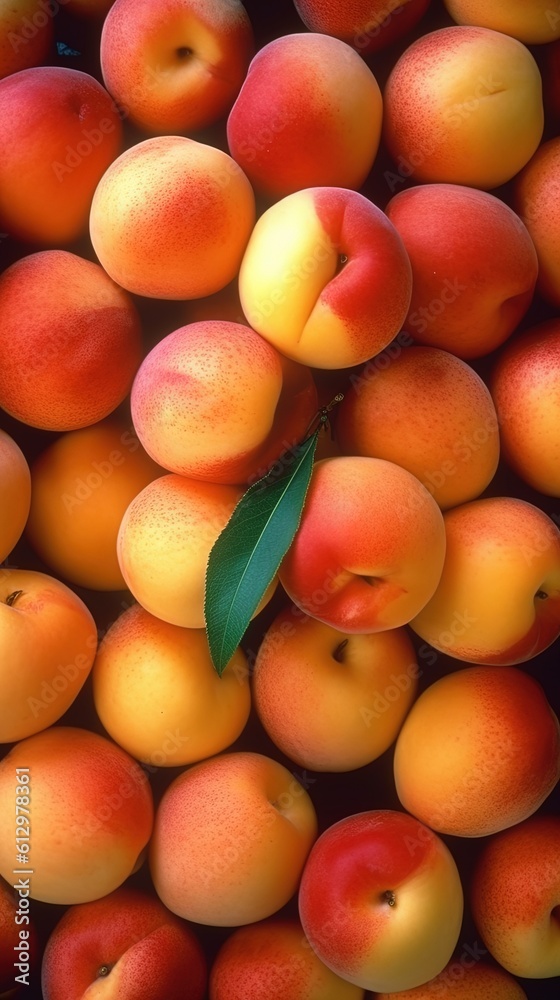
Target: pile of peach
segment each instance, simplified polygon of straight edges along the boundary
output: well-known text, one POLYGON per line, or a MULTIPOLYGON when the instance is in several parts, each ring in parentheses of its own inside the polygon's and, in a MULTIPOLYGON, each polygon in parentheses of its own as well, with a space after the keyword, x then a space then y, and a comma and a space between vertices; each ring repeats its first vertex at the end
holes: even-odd
POLYGON ((0 752, 0 995, 139 1000, 360 1000, 366 996, 514 1000, 555 995, 560 975, 560 691, 560 101, 560 5, 557 0, 286 0, 273 5, 227 0, 17 0, 0 8, 0 752), (236 651, 220 677, 210 657, 204 609, 208 555, 242 495, 266 473, 281 475, 331 399, 343 393, 322 433, 298 530, 236 651))

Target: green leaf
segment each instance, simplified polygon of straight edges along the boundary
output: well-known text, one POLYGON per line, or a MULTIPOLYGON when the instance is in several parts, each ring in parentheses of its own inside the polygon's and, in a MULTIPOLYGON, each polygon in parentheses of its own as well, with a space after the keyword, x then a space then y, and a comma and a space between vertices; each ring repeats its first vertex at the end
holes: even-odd
POLYGON ((299 525, 312 470, 318 435, 323 423, 319 428, 301 443, 284 454, 280 473, 272 471, 252 485, 239 500, 228 522, 217 539, 210 553, 206 577, 205 610, 206 630, 213 664, 220 677, 236 649, 266 590, 272 581, 299 525))

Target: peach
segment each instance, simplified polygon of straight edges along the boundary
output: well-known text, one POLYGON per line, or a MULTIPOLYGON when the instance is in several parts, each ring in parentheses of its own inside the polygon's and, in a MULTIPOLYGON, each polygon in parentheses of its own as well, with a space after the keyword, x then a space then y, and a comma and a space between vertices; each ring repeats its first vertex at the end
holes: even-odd
POLYGON ((116 543, 120 523, 129 504, 144 487, 164 472, 151 460, 125 422, 112 418, 82 429, 62 434, 35 459, 32 466, 32 502, 25 535, 43 561, 56 573, 75 584, 97 590, 125 590, 125 582, 117 560, 116 543))
POLYGON ((275 200, 304 188, 325 185, 359 189, 368 175, 376 157, 381 136, 382 100, 380 88, 371 70, 351 46, 340 40, 321 33, 304 32, 280 36, 261 48, 250 63, 247 75, 227 120, 227 137, 230 153, 243 169, 256 189, 275 200))
POLYGON ((49 55, 53 39, 53 26, 52 17, 49 13, 45 0, 13 0, 8 4, 3 4, 0 13, 0 79, 15 72, 41 64, 49 55))
POLYGON ((301 363, 324 369, 339 369, 363 363, 386 347, 399 332, 409 307, 412 289, 411 267, 403 242, 387 216, 368 199, 359 193, 341 188, 319 187, 298 191, 278 201, 260 216, 252 233, 242 261, 239 276, 239 292, 243 310, 252 327, 289 357, 301 363))
POLYGON ((379 757, 394 741, 414 698, 420 673, 413 645, 404 629, 394 629, 372 634, 347 635, 292 608, 281 611, 267 630, 259 647, 253 672, 253 697, 258 716, 270 738, 283 753, 300 766, 316 771, 345 771, 360 767, 379 757))
POLYGON ((384 91, 384 138, 399 171, 393 182, 402 183, 409 176, 418 181, 457 183, 490 190, 508 181, 528 162, 540 143, 544 125, 541 76, 535 58, 522 43, 506 34, 481 27, 457 26, 438 29, 422 36, 408 47, 393 66, 384 91))
POLYGON ((89 210, 96 185, 104 172, 120 151, 122 136, 121 119, 108 93, 92 75, 65 67, 43 66, 22 70, 0 81, 0 139, 4 153, 0 167, 0 224, 12 235, 21 240, 47 245, 70 243, 86 231, 89 210))
POLYGON ((108 277, 99 265, 63 250, 48 250, 22 257, 6 269, 0 277, 0 325, 4 333, 0 345, 0 405, 17 419, 32 426, 50 430, 73 430, 95 423, 110 414, 126 397, 142 357, 142 341, 139 315, 131 298, 108 277))
POLYGON ((101 36, 100 57, 104 84, 118 103, 126 107, 131 121, 143 130, 158 135, 198 130, 209 126, 228 113, 243 83, 254 49, 254 39, 250 20, 241 0, 167 0, 154 5, 151 0, 115 0, 105 20, 101 36))
POLYGON ((39 954, 39 942, 35 924, 30 911, 29 892, 24 880, 12 874, 10 878, 10 885, 0 877, 0 997, 24 996, 24 988, 28 989, 31 984, 39 954))
POLYGON ((143 296, 165 299, 190 299, 212 294, 228 284, 236 275, 255 220, 255 202, 252 188, 241 168, 222 150, 182 136, 164 136, 145 140, 129 148, 114 161, 99 182, 92 201, 90 217, 90 237, 99 260, 111 277, 127 290, 143 296))
POLYGON ((326 967, 312 950, 298 921, 293 919, 270 918, 252 925, 245 926, 231 933, 219 950, 211 969, 209 985, 209 1000, 269 1000, 273 997, 277 1000, 363 1000, 364 992, 361 988, 343 980, 326 967))
POLYGON ((331 1, 326 3, 322 0, 294 0, 294 4, 304 24, 312 31, 333 35, 351 45, 362 55, 370 54, 391 45, 411 31, 428 8, 430 0, 351 0, 343 5, 331 1))
POLYGON ((472 880, 471 907, 474 920, 487 948, 502 966, 514 975, 539 980, 560 976, 560 928, 558 918, 560 903, 560 816, 538 814, 512 828, 497 834, 485 843, 477 860, 472 880))
POLYGON ((7 743, 23 739, 49 727, 60 718, 74 701, 88 677, 97 648, 97 630, 91 613, 80 597, 58 579, 34 570, 5 569, 0 576, 0 701, 2 708, 0 719, 0 743, 7 743))
POLYGON ((542 296, 554 306, 560 307, 560 136, 542 144, 525 168, 515 180, 513 192, 514 206, 527 227, 536 248, 539 264, 539 274, 536 288, 542 296))
POLYGON ((95 707, 105 729, 116 742, 137 759, 157 767, 190 764, 224 750, 239 737, 247 721, 250 709, 249 672, 246 658, 239 647, 222 675, 218 676, 213 666, 204 630, 179 628, 152 616, 139 605, 134 605, 118 617, 101 641, 92 676, 95 707))
POLYGON ((410 624, 416 633, 438 650, 461 660, 486 664, 512 664, 525 662, 550 646, 560 634, 560 531, 551 518, 535 505, 514 497, 480 498, 447 511, 444 516, 447 548, 441 579, 433 596, 410 624))
POLYGON ((146 846, 152 830, 153 806, 151 789, 144 771, 125 751, 97 733, 76 727, 53 726, 16 744, 0 762, 0 874, 11 879, 18 848, 14 840, 14 775, 26 773, 29 777, 28 796, 32 801, 31 827, 21 824, 20 841, 30 844, 29 856, 30 896, 35 900, 66 905, 98 899, 119 887, 135 868, 139 856, 146 846))
POLYGON ((314 807, 307 792, 295 777, 277 761, 257 753, 240 751, 216 756, 193 766, 179 775, 167 788, 157 810, 150 850, 150 869, 155 889, 165 905, 179 916, 212 926, 236 926, 260 920, 274 913, 290 900, 296 891, 306 858, 317 833, 317 822, 314 807))
POLYGON ((184 1000, 187 983, 189 1000, 204 1000, 207 977, 206 961, 196 933, 185 923, 172 914, 152 895, 122 886, 101 899, 72 906, 66 910, 50 935, 43 956, 41 975, 44 1000, 83 1000, 95 997, 99 1000, 137 1000, 141 996, 153 1000, 184 1000))
POLYGON ((181 327, 161 340, 145 358, 136 375, 131 394, 131 411, 135 428, 142 443, 151 456, 168 470, 185 476, 220 483, 242 483, 263 475, 285 449, 302 440, 317 410, 317 394, 311 373, 307 368, 284 357, 266 340, 247 326, 226 321, 209 320, 181 327))
POLYGON ((2 521, 0 527, 0 562, 4 561, 10 554, 21 537, 28 517, 31 500, 31 476, 28 463, 21 449, 12 436, 0 429, 0 508, 2 512, 2 521))
POLYGON ((548 43, 560 37, 560 16, 558 9, 554 10, 550 0, 532 0, 529 4, 524 0, 498 0, 490 5, 484 0, 444 0, 445 7, 457 24, 481 26, 508 34, 528 45, 548 43))
MULTIPOLYGON (((234 508, 244 491, 240 487, 199 481, 170 473, 157 479, 144 488, 130 504, 123 517, 117 539, 117 554, 122 574, 135 599, 149 612, 169 623, 189 628, 204 628, 204 603, 206 568, 211 548, 232 514, 234 508)), ((268 589, 259 609, 270 599, 275 588, 276 580, 268 589)))
POLYGON ((335 436, 342 454, 371 456, 396 463, 415 475, 431 493, 442 509, 476 498, 492 480, 498 464, 500 447, 497 417, 490 393, 484 382, 472 368, 451 353, 431 347, 408 347, 382 370, 366 368, 350 377, 351 387, 335 414, 335 436))
POLYGON ((536 490, 556 497, 560 497, 560 398, 558 392, 560 381, 560 319, 554 319, 527 329, 501 351, 493 370, 490 386, 500 422, 500 438, 504 457, 519 476, 536 490))
POLYGON ((405 720, 397 739, 394 757, 394 774, 397 793, 404 808, 436 831, 461 837, 483 837, 519 823, 536 811, 554 788, 560 776, 560 726, 540 684, 526 672, 514 667, 473 666, 456 671, 433 682, 418 698, 405 720))
POLYGON ((445 556, 445 531, 441 511, 428 491, 412 474, 396 464, 375 458, 343 455, 315 463, 300 525, 280 568, 279 578, 290 599, 306 613, 342 632, 376 632, 404 625, 428 602, 439 582, 445 556))
POLYGON ((402 191, 389 201, 385 211, 402 238, 411 262, 413 277, 412 299, 405 325, 417 342, 445 349, 464 359, 475 358, 493 351, 507 339, 520 322, 531 304, 538 274, 537 253, 526 226, 509 206, 490 193, 456 184, 428 184, 402 191))
POLYGON ((313 950, 326 965, 343 978, 366 989, 382 992, 396 992, 420 985, 440 973, 450 958, 459 936, 463 913, 463 895, 459 872, 450 851, 438 836, 411 816, 392 810, 375 810, 347 816, 326 829, 314 845, 305 866, 299 890, 299 912, 302 925, 313 950))
POLYGON ((527 1000, 527 995, 521 985, 504 970, 485 961, 481 961, 477 952, 469 947, 463 954, 460 961, 451 961, 438 976, 423 985, 410 990, 400 991, 398 995, 391 993, 376 993, 376 1000, 482 1000, 527 1000))

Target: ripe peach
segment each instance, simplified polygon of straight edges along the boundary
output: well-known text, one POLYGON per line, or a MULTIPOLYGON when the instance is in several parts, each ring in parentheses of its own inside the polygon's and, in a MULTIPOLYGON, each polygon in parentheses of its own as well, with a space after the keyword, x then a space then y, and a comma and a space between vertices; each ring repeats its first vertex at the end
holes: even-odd
POLYGON ((180 774, 167 788, 157 810, 150 850, 150 870, 156 891, 168 909, 187 919, 213 926, 237 926, 263 919, 280 909, 295 893, 306 858, 317 833, 317 822, 314 808, 308 794, 296 778, 278 762, 260 754, 248 752, 235 752, 217 756, 197 764, 180 774))
POLYGON ((85 428, 61 435, 41 453, 32 466, 32 503, 26 530, 27 537, 42 560, 58 574, 75 584, 97 590, 120 590, 126 587, 117 559, 116 544, 120 523, 129 504, 146 485, 164 472, 142 449, 138 440, 124 421, 112 418, 85 428))
POLYGON ((497 348, 516 328, 531 304, 538 274, 537 253, 527 228, 512 209, 491 193, 455 184, 428 184, 401 191, 386 205, 386 213, 402 238, 411 262, 413 277, 412 298, 405 326, 417 342, 445 349, 464 359, 479 357, 497 348))
POLYGON ((370 54, 390 45, 407 34, 417 23, 428 8, 430 0, 354 0, 341 4, 319 0, 294 0, 294 4, 304 24, 312 31, 333 35, 351 45, 362 55, 370 54))
POLYGON ((145 358, 136 375, 131 394, 131 411, 136 432, 149 454, 170 471, 186 476, 219 483, 242 483, 262 476, 286 448, 302 440, 317 410, 317 394, 310 370, 284 357, 260 335, 247 326, 225 321, 210 320, 181 327, 162 339, 145 358))
POLYGON ((539 264, 539 274, 536 288, 544 298, 557 308, 560 304, 560 136, 542 144, 525 168, 515 180, 513 194, 515 208, 527 227, 536 248, 539 264))
POLYGON ((48 250, 22 257, 0 275, 0 324, 3 334, 0 344, 0 405, 17 419, 32 426, 52 430, 72 430, 95 423, 110 414, 126 397, 142 357, 142 342, 139 316, 131 298, 108 277, 99 265, 63 250, 48 250))
POLYGON ((458 24, 481 26, 508 34, 528 45, 548 43, 560 37, 560 16, 557 7, 556 11, 549 0, 532 0, 529 4, 524 0, 498 0, 489 5, 486 0, 443 0, 449 13, 458 24))
POLYGON ((236 275, 255 220, 255 201, 251 185, 240 167, 222 150, 182 136, 164 136, 146 140, 129 148, 114 161, 99 182, 92 201, 90 217, 90 237, 99 260, 111 277, 126 289, 140 295, 164 299, 187 299, 209 295, 227 285, 236 275))
POLYGON ((23 988, 28 988, 36 972, 36 967, 40 954, 39 941, 30 905, 26 880, 11 873, 9 884, 0 877, 0 996, 6 999, 24 995, 23 989, 18 989, 17 977, 24 977, 18 981, 23 988))
POLYGON ((391 993, 376 993, 376 1000, 482 1000, 527 1000, 527 995, 521 985, 503 969, 481 960, 475 950, 469 947, 463 954, 460 961, 451 961, 438 976, 421 986, 408 990, 400 991, 398 995, 391 993))
POLYGON ((312 31, 280 36, 261 48, 251 62, 247 75, 227 120, 227 137, 230 153, 243 169, 256 189, 275 200, 304 188, 319 186, 338 186, 357 190, 364 182, 375 160, 381 135, 382 99, 379 86, 369 67, 350 46, 336 38, 312 31))
POLYGON ((453 672, 432 683, 419 697, 410 711, 397 738, 394 757, 394 773, 397 792, 403 807, 438 832, 463 837, 483 837, 520 822, 536 811, 554 788, 560 776, 560 726, 541 686, 528 674, 518 668, 475 666, 453 672))
POLYGON ((0 526, 0 562, 4 561, 10 554, 22 535, 28 517, 31 500, 31 476, 29 466, 23 453, 14 439, 0 428, 0 509, 2 513, 2 520, 0 526))
POLYGON ((544 125, 541 76, 535 58, 521 42, 503 33, 480 27, 458 26, 438 29, 423 36, 409 46, 393 66, 384 91, 384 138, 399 170, 396 183, 411 175, 415 181, 458 183, 489 190, 508 181, 528 162, 540 143, 544 125))
POLYGON ((47 9, 45 0, 13 0, 8 4, 3 4, 0 10, 0 79, 18 71, 41 64, 49 54, 53 38, 53 20, 47 9))

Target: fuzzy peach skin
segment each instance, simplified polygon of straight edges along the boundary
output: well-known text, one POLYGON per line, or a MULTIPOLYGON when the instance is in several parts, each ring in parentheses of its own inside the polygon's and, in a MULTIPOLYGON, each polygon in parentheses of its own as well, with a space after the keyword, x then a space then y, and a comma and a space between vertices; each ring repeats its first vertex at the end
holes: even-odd
POLYGON ((508 34, 528 45, 548 43, 560 38, 560 22, 559 11, 550 0, 533 0, 529 3, 524 0, 496 0, 490 4, 484 0, 444 0, 445 7, 451 16, 458 24, 481 26, 508 34))
POLYGON ((197 764, 180 774, 167 788, 157 810, 150 848, 150 871, 156 891, 167 907, 184 918, 212 926, 239 926, 269 917, 287 903, 296 892, 305 861, 317 834, 316 814, 308 793, 286 768, 273 759, 257 753, 239 751, 217 756, 197 764))
POLYGON ((484 837, 518 823, 536 811, 554 788, 560 776, 560 731, 558 720, 537 681, 524 671, 514 667, 473 666, 455 671, 430 684, 413 705, 397 738, 394 757, 395 789, 404 808, 437 832, 462 837, 484 837))
POLYGON ((78 595, 58 579, 44 573, 27 569, 3 569, 0 578, 0 701, 2 708, 0 715, 0 744, 23 739, 49 727, 63 715, 76 698, 87 678, 97 649, 97 629, 90 610, 78 595))
POLYGON ((405 630, 397 629, 371 634, 348 635, 302 613, 294 605, 280 612, 266 631, 258 650, 252 677, 253 698, 258 716, 269 736, 284 754, 300 766, 316 771, 345 771, 360 767, 379 757, 394 741, 415 696, 420 671, 413 646, 405 630))
POLYGON ((147 892, 121 887, 101 899, 73 906, 66 910, 48 938, 42 961, 41 977, 43 1000, 147 1000, 183 1000, 187 994, 190 1000, 204 1000, 207 977, 206 959, 196 934, 188 925, 169 912, 157 898, 147 892))
POLYGON ((239 294, 244 313, 252 326, 283 353, 301 363, 324 369, 344 368, 362 363, 381 351, 400 331, 410 304, 412 285, 410 262, 400 236, 385 214, 367 198, 356 192, 334 186, 301 190, 278 201, 260 216, 251 235, 239 272, 239 294))
POLYGON ((484 844, 476 863, 471 885, 471 910, 476 925, 489 951, 498 962, 512 974, 526 978, 541 979, 560 976, 560 926, 558 920, 560 901, 560 816, 539 814, 493 837, 484 844))
POLYGON ((410 473, 394 463, 370 457, 344 456, 321 460, 315 464, 299 528, 279 570, 279 578, 290 599, 306 613, 340 631, 350 633, 383 631, 406 624, 428 602, 438 586, 445 556, 445 531, 441 511, 427 489, 410 473))
POLYGON ((429 6, 430 0, 354 0, 341 4, 333 0, 294 0, 294 5, 305 25, 312 31, 333 35, 351 45, 362 55, 366 55, 389 46, 412 30, 429 6))
POLYGON ((521 985, 503 969, 481 960, 474 948, 464 949, 459 961, 451 961, 438 976, 421 986, 397 993, 375 993, 375 1000, 483 1000, 527 1000, 527 995, 521 985))
POLYGON ((122 136, 121 119, 109 95, 97 80, 89 74, 66 67, 43 66, 22 70, 0 81, 0 142, 4 151, 0 165, 0 224, 12 237, 46 246, 66 244, 86 233, 91 202, 98 180, 120 151, 122 136))
POLYGON ((131 412, 136 432, 149 454, 168 470, 182 475, 219 483, 240 483, 259 478, 287 447, 302 440, 317 411, 317 393, 310 370, 284 357, 266 340, 247 326, 227 321, 209 320, 183 326, 163 338, 145 358, 136 375, 131 394, 131 412))
POLYGON ((129 393, 135 373, 142 359, 142 339, 139 315, 131 298, 111 280, 99 265, 64 250, 47 250, 22 257, 4 271, 0 278, 0 324, 3 334, 0 344, 0 406, 19 420, 34 427, 60 431, 77 429, 99 421, 112 412, 129 393))
POLYGON ((384 92, 384 139, 395 162, 396 172, 392 179, 392 190, 410 176, 418 182, 450 182, 490 190, 508 181, 528 162, 540 143, 544 125, 541 76, 535 58, 522 43, 508 35, 482 27, 457 26, 438 29, 422 36, 405 50, 391 70, 384 92))
POLYGON ((50 51, 53 39, 53 19, 45 10, 41 0, 13 0, 8 4, 3 4, 0 10, 0 79, 21 70, 38 65, 45 61, 50 51))
POLYGON ((500 438, 504 457, 517 474, 535 489, 545 494, 560 497, 560 396, 558 392, 560 381, 560 319, 553 319, 534 326, 520 334, 500 352, 491 376, 490 387, 500 422, 500 438))
POLYGON ((555 307, 560 307, 560 136, 542 144, 525 168, 515 180, 513 188, 513 204, 527 227, 536 248, 539 264, 539 272, 537 289, 543 297, 555 307))
POLYGON ((449 352, 429 347, 410 347, 403 350, 386 368, 369 370, 367 366, 351 378, 351 386, 334 415, 336 440, 343 454, 371 456, 391 461, 405 468, 420 480, 442 509, 476 498, 492 480, 498 464, 500 448, 498 421, 490 392, 473 368, 449 352))
POLYGON ((393 992, 420 985, 440 973, 450 958, 459 936, 463 912, 463 893, 456 862, 439 836, 411 816, 392 810, 372 810, 348 816, 325 829, 312 849, 302 876, 298 898, 301 923, 312 948, 325 964, 344 979, 369 990, 393 992))
POLYGON ((8 433, 0 429, 0 509, 2 513, 2 519, 0 523, 0 562, 4 561, 10 554, 22 535, 28 517, 31 500, 31 474, 27 460, 18 444, 8 433))
POLYGON ((156 767, 190 764, 224 750, 236 740, 244 728, 250 712, 249 668, 244 653, 238 648, 221 676, 214 670, 204 629, 187 629, 167 623, 150 614, 139 605, 134 605, 121 614, 102 639, 95 662, 92 679, 95 708, 104 728, 115 741, 137 759, 156 767))
MULTIPOLYGON (((244 491, 241 487, 205 482, 170 473, 157 479, 141 491, 130 504, 123 517, 117 539, 117 557, 126 584, 135 598, 147 611, 167 622, 189 628, 204 628, 204 601, 206 570, 210 550, 244 491)), ((276 585, 276 579, 268 589, 258 609, 262 608, 271 597, 276 585)))
POLYGON ((20 886, 20 876, 16 876, 11 873, 9 883, 0 878, 0 997, 6 998, 24 995, 25 983, 31 984, 36 973, 36 968, 40 954, 39 942, 32 909, 29 902, 28 889, 24 881, 20 886), (13 988, 18 986, 15 980, 16 976, 27 976, 21 982, 23 988, 15 993, 13 988), (17 886, 18 890, 12 887, 17 886))
POLYGON ((229 112, 245 78, 254 50, 254 39, 250 20, 241 0, 167 0, 154 4, 151 0, 115 0, 104 22, 100 46, 101 69, 105 86, 118 103, 127 108, 131 121, 145 131, 155 134, 192 132, 209 126, 229 112))
POLYGON ((122 419, 111 418, 91 426, 63 434, 41 452, 32 465, 32 497, 30 513, 26 528, 26 537, 44 562, 56 573, 75 584, 96 590, 124 590, 126 585, 117 560, 116 544, 120 523, 129 504, 144 487, 164 472, 146 453, 128 424, 122 419))
POLYGON ((140 855, 148 843, 153 824, 153 800, 148 778, 138 763, 112 742, 96 733, 78 727, 52 726, 46 730, 16 744, 0 762, 0 874, 10 878, 14 867, 14 776, 17 768, 28 768, 32 815, 30 856, 32 861, 31 898, 46 902, 66 905, 98 899, 119 887, 135 868, 140 855))
POLYGON ((511 208, 492 194, 462 185, 433 183, 398 192, 389 202, 385 211, 402 238, 411 262, 413 275, 412 298, 405 326, 417 342, 445 349, 464 359, 475 358, 493 351, 505 341, 518 325, 531 304, 538 274, 538 260, 534 244, 525 225, 511 208))
POLYGON ((300 923, 295 919, 273 917, 238 929, 229 936, 221 947, 212 965, 209 983, 209 1000, 269 1000, 273 997, 277 1000, 364 1000, 364 990, 340 978, 325 966, 310 947, 300 923))
POLYGON ((240 167, 221 149, 181 136, 164 136, 145 140, 129 148, 114 161, 99 182, 92 201, 90 217, 90 237, 99 260, 111 277, 127 290, 143 296, 164 299, 190 299, 212 294, 228 284, 237 274, 255 219, 255 201, 252 187, 240 167))
POLYGON ((560 531, 551 518, 535 505, 514 497, 489 497, 475 500, 446 512, 444 516, 447 550, 441 579, 433 596, 410 623, 415 632, 439 651, 468 662, 488 664, 512 664, 525 662, 550 646, 560 634, 560 531))
POLYGON ((240 165, 258 191, 275 200, 304 188, 323 185, 359 189, 368 175, 376 157, 381 136, 382 96, 375 76, 355 50, 339 39, 314 31, 279 36, 261 48, 251 62, 247 75, 227 120, 227 140, 231 155, 240 165))

